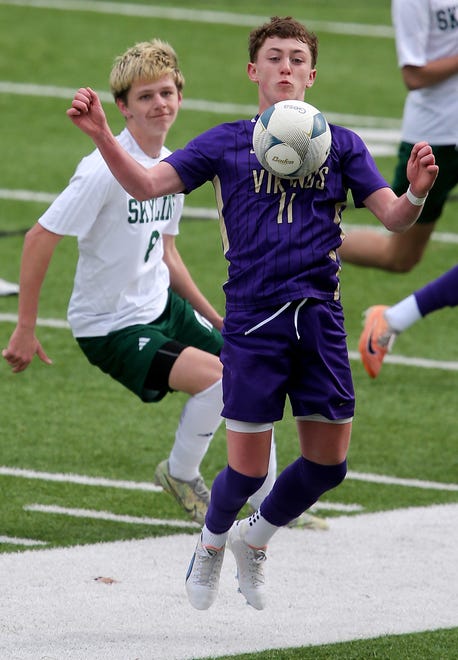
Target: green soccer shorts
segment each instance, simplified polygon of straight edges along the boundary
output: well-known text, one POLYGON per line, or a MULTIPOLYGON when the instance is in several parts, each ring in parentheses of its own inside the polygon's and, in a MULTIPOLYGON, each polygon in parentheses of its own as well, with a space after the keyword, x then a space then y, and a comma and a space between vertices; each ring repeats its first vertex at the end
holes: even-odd
POLYGON ((155 389, 145 389, 145 382, 152 363, 158 352, 163 346, 171 341, 176 342, 183 348, 192 346, 219 356, 223 342, 220 332, 192 308, 189 302, 183 299, 170 289, 167 304, 160 317, 148 324, 138 324, 114 331, 105 336, 77 338, 77 342, 91 364, 95 365, 134 393, 144 402, 157 402, 169 392, 168 375, 174 361, 170 362, 167 372, 163 374, 162 383, 155 389))

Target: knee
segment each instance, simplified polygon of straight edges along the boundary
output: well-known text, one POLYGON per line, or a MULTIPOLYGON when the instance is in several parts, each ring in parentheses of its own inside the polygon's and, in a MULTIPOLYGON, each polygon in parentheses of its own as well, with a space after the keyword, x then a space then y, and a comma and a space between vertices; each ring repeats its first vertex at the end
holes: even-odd
POLYGON ((386 270, 395 273, 402 274, 406 274, 412 271, 413 269, 420 261, 423 253, 419 254, 415 254, 411 253, 413 254, 394 255, 390 257, 386 264, 386 270))
POLYGON ((228 465, 217 476, 214 481, 215 488, 212 487, 212 498, 218 493, 223 493, 223 499, 229 500, 231 499, 238 500, 237 505, 241 503, 244 504, 246 500, 258 490, 263 484, 267 475, 259 477, 254 477, 242 474, 228 465))
POLYGON ((424 254, 428 242, 428 238, 423 237, 416 240, 412 239, 399 244, 396 236, 391 236, 384 254, 384 269, 395 273, 404 274, 411 272, 414 268, 421 260, 424 254))
POLYGON ((343 482, 346 476, 347 472, 347 463, 346 459, 341 463, 332 467, 334 468, 333 473, 334 483, 331 487, 332 489, 336 487, 343 482))
POLYGON ((321 465, 304 459, 302 465, 304 472, 303 476, 305 481, 309 483, 313 482, 317 493, 322 494, 338 486, 345 478, 347 471, 347 463, 346 459, 340 463, 335 465, 321 465))

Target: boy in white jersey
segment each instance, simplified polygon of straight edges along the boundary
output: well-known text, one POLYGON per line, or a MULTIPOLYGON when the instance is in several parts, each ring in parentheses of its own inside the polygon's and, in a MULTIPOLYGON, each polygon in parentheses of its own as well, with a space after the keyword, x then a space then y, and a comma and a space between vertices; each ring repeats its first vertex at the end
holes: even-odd
MULTIPOLYGON (((221 366, 220 359, 222 318, 198 289, 174 245, 183 205, 183 195, 168 195, 153 201, 139 202, 126 193, 113 177, 97 151, 82 160, 68 186, 26 235, 21 266, 19 308, 19 321, 3 354, 15 373, 25 370, 35 355, 48 364, 52 363, 35 334, 40 289, 54 250, 64 235, 76 236, 78 243, 79 257, 68 313, 68 319, 74 336, 90 361, 124 385, 146 402, 158 401, 170 391, 179 390, 190 395, 182 413, 169 459, 156 468, 156 481, 173 494, 194 520, 202 521, 208 505, 209 492, 199 472, 199 465, 221 420, 221 366)), ((164 145, 168 131, 175 120, 181 103, 184 80, 174 51, 169 44, 156 39, 135 45, 115 60, 110 77, 110 86, 117 105, 126 120, 126 127, 118 137, 120 143, 142 164, 152 166, 171 152, 164 145)))
POLYGON ((421 259, 445 204, 458 180, 458 4, 449 0, 392 0, 392 15, 396 36, 396 48, 403 79, 408 91, 404 109, 398 161, 394 175, 393 189, 399 196, 407 190, 409 183, 406 176, 406 166, 413 144, 424 139, 431 144, 439 170, 436 182, 428 197, 423 200, 424 207, 417 223, 404 234, 381 235, 370 230, 356 230, 349 232, 339 251, 343 261, 362 266, 378 268, 393 272, 410 272, 421 259))

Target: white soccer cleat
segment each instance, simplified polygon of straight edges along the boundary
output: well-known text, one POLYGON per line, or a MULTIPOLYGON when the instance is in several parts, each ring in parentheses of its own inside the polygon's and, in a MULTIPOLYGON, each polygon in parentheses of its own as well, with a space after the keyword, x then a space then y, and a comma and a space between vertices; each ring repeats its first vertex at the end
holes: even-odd
POLYGON ((247 544, 244 539, 245 533, 245 521, 236 521, 230 530, 228 538, 228 547, 233 552, 237 566, 237 577, 239 584, 239 590, 245 597, 249 605, 259 610, 264 609, 266 605, 265 588, 264 569, 263 565, 266 560, 266 548, 254 548, 247 544))
POLYGON ((19 292, 19 285, 15 283, 9 282, 3 279, 0 279, 0 296, 6 296, 17 295, 19 292))
POLYGON ((225 547, 219 548, 203 545, 200 536, 186 575, 186 589, 189 601, 193 607, 199 610, 206 610, 212 605, 216 598, 218 592, 219 582, 225 547))

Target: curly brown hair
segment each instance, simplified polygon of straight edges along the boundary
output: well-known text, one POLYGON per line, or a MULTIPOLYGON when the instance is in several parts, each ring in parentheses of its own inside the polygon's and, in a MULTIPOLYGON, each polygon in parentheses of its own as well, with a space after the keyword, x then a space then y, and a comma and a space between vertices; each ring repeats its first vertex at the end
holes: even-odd
POLYGON ((312 67, 315 68, 318 54, 318 39, 316 35, 308 30, 304 25, 290 16, 284 17, 274 16, 266 23, 250 31, 248 48, 249 52, 250 62, 255 62, 259 51, 266 39, 276 37, 285 38, 294 38, 302 42, 308 46, 311 54, 312 62, 312 67))

